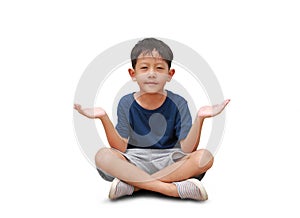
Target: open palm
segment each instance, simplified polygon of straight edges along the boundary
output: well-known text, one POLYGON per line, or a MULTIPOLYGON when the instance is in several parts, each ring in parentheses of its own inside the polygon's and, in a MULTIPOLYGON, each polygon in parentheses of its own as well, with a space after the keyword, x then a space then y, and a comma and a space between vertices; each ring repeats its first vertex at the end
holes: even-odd
POLYGON ((92 119, 97 118, 99 118, 105 115, 106 115, 106 114, 105 110, 99 107, 93 108, 82 108, 80 104, 74 104, 74 109, 75 109, 81 114, 87 117, 92 119))
POLYGON ((198 116, 201 117, 206 118, 213 117, 221 113, 229 102, 230 102, 230 99, 225 100, 222 104, 219 104, 211 106, 204 106, 200 108, 198 112, 198 116))

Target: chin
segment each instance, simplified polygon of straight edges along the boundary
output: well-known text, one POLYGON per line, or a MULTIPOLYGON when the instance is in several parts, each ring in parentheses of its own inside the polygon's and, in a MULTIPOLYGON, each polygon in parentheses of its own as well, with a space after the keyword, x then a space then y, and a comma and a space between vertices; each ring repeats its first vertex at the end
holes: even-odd
POLYGON ((145 91, 145 93, 150 94, 156 94, 160 92, 158 91, 154 91, 150 90, 152 91, 145 91))
POLYGON ((162 92, 162 90, 156 89, 145 89, 144 92, 149 93, 158 93, 162 92))

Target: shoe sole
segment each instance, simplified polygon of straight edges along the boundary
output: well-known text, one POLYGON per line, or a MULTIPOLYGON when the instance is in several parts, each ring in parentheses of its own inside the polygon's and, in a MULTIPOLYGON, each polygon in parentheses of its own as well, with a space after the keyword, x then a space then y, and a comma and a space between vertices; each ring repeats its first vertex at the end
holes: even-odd
POLYGON ((200 189, 202 199, 200 199, 204 201, 208 199, 208 195, 204 187, 200 181, 196 179, 188 179, 187 181, 191 182, 195 185, 200 189))
POLYGON ((117 197, 115 196, 116 188, 117 184, 121 181, 119 179, 115 178, 112 183, 111 186, 109 194, 108 198, 109 196, 109 199, 113 200, 117 197))

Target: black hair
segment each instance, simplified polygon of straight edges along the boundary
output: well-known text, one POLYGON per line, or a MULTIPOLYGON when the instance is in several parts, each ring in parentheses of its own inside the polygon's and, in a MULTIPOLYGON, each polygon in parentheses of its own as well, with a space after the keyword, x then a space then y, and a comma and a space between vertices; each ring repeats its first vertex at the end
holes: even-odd
POLYGON ((133 48, 131 52, 131 60, 133 69, 135 69, 137 59, 141 54, 145 55, 148 54, 152 54, 153 50, 156 50, 158 53, 162 58, 164 60, 167 62, 169 69, 171 68, 171 64, 173 59, 173 53, 169 46, 162 41, 155 38, 146 38, 144 39, 139 41, 133 48))

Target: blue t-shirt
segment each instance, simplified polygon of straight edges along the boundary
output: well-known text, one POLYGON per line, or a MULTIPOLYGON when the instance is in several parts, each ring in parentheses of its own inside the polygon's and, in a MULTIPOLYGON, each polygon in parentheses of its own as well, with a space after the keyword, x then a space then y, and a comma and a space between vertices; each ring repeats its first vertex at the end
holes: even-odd
POLYGON ((167 96, 163 104, 159 108, 152 110, 145 109, 138 104, 134 98, 134 93, 128 94, 122 97, 118 105, 117 113, 118 117, 118 121, 116 128, 121 137, 128 138, 128 149, 133 148, 152 148, 159 149, 180 147, 180 141, 186 137, 191 127, 192 123, 191 117, 187 102, 184 98, 167 90, 167 96))

